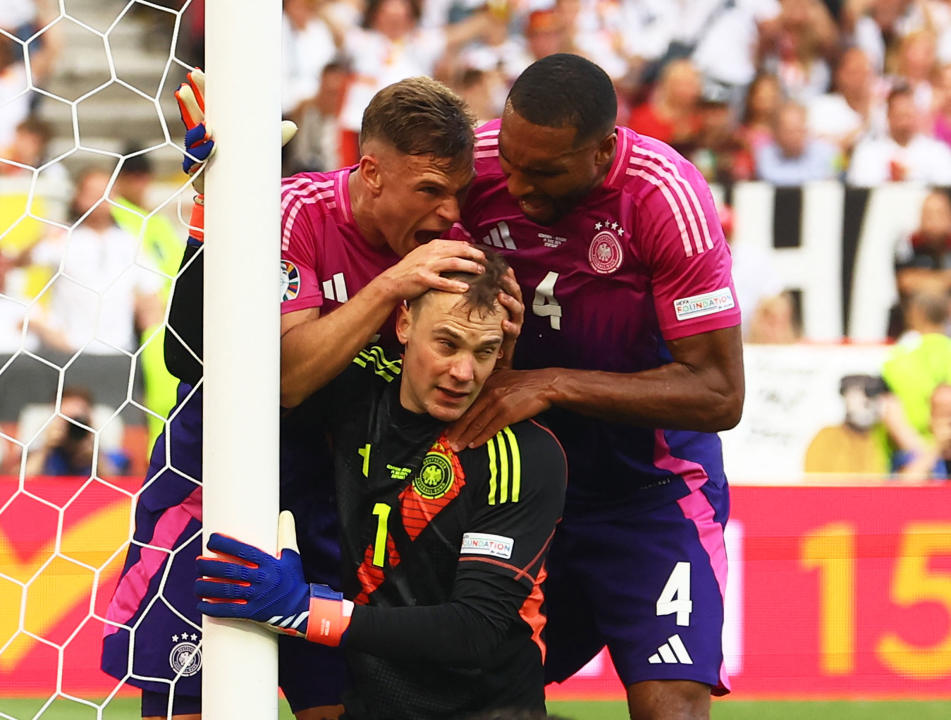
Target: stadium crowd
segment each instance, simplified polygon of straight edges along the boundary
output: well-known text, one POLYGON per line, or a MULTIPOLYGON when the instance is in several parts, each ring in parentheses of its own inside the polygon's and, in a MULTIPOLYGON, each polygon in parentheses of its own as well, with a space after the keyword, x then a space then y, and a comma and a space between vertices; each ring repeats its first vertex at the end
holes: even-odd
MULTIPOLYGON (((412 75, 428 75, 445 82, 464 98, 480 121, 498 117, 512 80, 535 59, 556 52, 576 52, 600 64, 615 82, 619 103, 618 123, 669 143, 698 167, 708 181, 722 186, 761 179, 778 186, 797 186, 813 180, 839 179, 851 186, 872 187, 891 181, 914 181, 936 187, 951 186, 951 0, 488 0, 284 0, 282 110, 301 130, 285 151, 284 173, 341 167, 358 160, 357 131, 366 102, 379 88, 412 75)), ((149 216, 140 273, 122 273, 144 217, 154 209, 136 186, 115 182, 111 219, 89 212, 73 236, 100 249, 81 258, 65 255, 65 230, 22 216, 29 196, 35 216, 41 203, 68 200, 73 222, 90 208, 87 174, 72 178, 57 164, 45 168, 35 197, 18 186, 0 185, 0 357, 21 349, 45 348, 68 355, 80 348, 107 355, 133 351, 153 336, 184 241, 161 215, 149 216), (108 331, 122 335, 91 349, 80 336, 84 331, 71 320, 96 286, 58 282, 40 294, 54 273, 73 262, 110 289, 108 331)), ((48 0, 7 0, 0 8, 0 180, 28 180, 49 158, 50 128, 42 119, 43 96, 23 90, 57 73, 61 43, 54 20, 58 9, 48 0), (37 41, 22 44, 50 24, 37 41)), ((938 336, 931 351, 951 358, 948 311, 951 289, 951 210, 943 190, 925 201, 920 229, 895 241, 896 282, 901 300, 892 313, 891 339, 905 338, 898 348, 916 347, 921 335, 938 336), (914 329, 923 313, 931 319, 924 332, 914 329)), ((801 337, 794 301, 764 261, 734 247, 736 284, 744 312, 744 336, 748 342, 793 342, 801 337)), ((164 1, 171 10, 185 9, 177 54, 187 63, 202 64, 203 2, 164 1)), ((144 372, 145 390, 161 396, 145 404, 161 414, 172 402, 171 383, 158 364, 144 372)), ((141 155, 128 170, 148 176, 148 155, 141 155)), ((0 471, 15 469, 18 457, 9 451, 0 460, 0 471)), ((927 413, 918 423, 918 437, 931 444, 927 413)), ((946 374, 930 382, 924 404, 938 386, 950 381, 946 374)), ((721 215, 728 234, 734 221, 727 206, 721 215)))

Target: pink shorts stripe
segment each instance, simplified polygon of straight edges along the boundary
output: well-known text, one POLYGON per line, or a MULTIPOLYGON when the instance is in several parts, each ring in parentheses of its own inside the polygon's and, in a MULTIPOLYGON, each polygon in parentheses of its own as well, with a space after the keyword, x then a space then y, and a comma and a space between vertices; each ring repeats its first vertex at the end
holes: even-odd
POLYGON ((148 542, 149 547, 142 547, 139 560, 129 568, 118 584, 106 614, 107 623, 104 627, 104 638, 120 630, 118 625, 123 625, 136 614, 147 594, 150 583, 160 569, 174 547, 175 543, 192 519, 201 520, 202 488, 199 486, 180 504, 166 510, 156 524, 152 537, 148 542), (166 548, 167 552, 155 548, 166 548))

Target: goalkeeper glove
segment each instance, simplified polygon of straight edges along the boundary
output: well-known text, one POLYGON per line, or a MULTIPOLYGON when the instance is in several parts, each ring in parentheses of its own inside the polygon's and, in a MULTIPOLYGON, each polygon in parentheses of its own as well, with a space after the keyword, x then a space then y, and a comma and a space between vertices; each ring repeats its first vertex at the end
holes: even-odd
POLYGON ((199 556, 197 562, 200 576, 195 582, 195 593, 200 599, 197 609, 211 617, 247 619, 261 623, 273 631, 301 637, 325 645, 338 646, 349 626, 353 603, 325 585, 309 584, 305 581, 297 545, 293 514, 284 510, 279 517, 279 551, 277 557, 233 538, 214 532, 209 538, 207 547, 225 558, 199 556))
MULTIPOLYGON (((213 153, 215 146, 213 133, 205 122, 205 76, 201 69, 195 68, 186 75, 186 82, 181 84, 175 94, 181 117, 186 129, 184 144, 185 154, 182 165, 184 171, 193 177, 192 184, 197 194, 193 208, 190 223, 191 236, 200 242, 203 241, 204 219, 204 178, 201 169, 213 153)), ((297 131, 297 125, 290 121, 281 121, 282 146, 286 145, 297 131)))

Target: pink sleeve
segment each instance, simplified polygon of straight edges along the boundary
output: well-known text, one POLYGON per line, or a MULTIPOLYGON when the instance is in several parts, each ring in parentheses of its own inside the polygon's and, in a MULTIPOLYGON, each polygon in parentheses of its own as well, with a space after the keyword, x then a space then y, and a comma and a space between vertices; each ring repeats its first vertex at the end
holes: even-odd
POLYGON ((317 276, 317 247, 318 236, 310 215, 300 200, 292 197, 285 190, 284 199, 285 205, 282 217, 282 299, 281 310, 282 314, 321 306, 324 300, 317 276))
POLYGON ((647 257, 651 270, 656 315, 664 338, 669 340, 740 325, 740 312, 731 275, 731 254, 723 235, 713 200, 705 181, 691 164, 683 163, 678 169, 686 181, 674 186, 656 186, 641 202, 642 211, 647 208, 646 227, 642 235, 647 241, 647 257))

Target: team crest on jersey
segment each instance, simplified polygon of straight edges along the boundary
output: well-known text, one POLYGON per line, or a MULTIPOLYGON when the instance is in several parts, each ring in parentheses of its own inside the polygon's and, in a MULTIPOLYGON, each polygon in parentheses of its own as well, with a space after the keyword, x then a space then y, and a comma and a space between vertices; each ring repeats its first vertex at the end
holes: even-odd
POLYGON ((295 265, 291 262, 286 260, 281 260, 281 285, 282 301, 287 301, 292 300, 298 296, 300 288, 300 274, 295 265))
POLYGON ((590 244, 588 254, 589 263, 598 274, 609 274, 615 272, 620 266, 623 260, 623 251, 619 236, 623 236, 624 230, 615 222, 599 222, 595 223, 596 234, 590 244))
POLYGON ((195 643, 198 639, 198 634, 193 634, 184 633, 180 636, 174 634, 171 641, 176 643, 172 648, 169 655, 169 663, 173 672, 182 677, 189 677, 194 675, 201 669, 202 661, 201 651, 195 643))
POLYGON ((418 474, 413 481, 414 492, 427 499, 436 499, 445 495, 453 485, 454 477, 453 463, 445 450, 438 444, 426 454, 424 458, 418 474))

